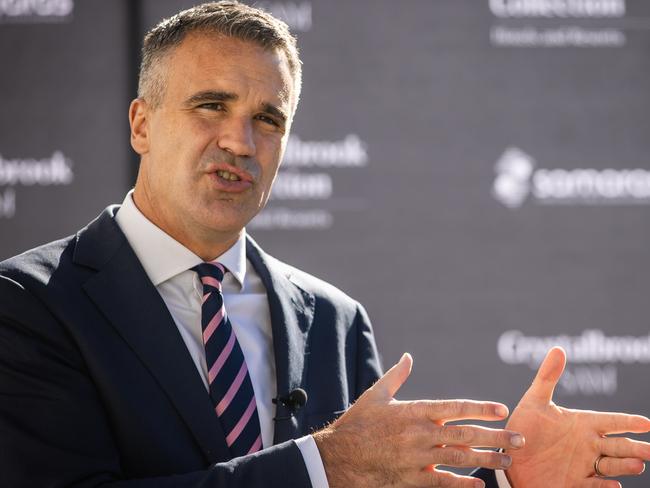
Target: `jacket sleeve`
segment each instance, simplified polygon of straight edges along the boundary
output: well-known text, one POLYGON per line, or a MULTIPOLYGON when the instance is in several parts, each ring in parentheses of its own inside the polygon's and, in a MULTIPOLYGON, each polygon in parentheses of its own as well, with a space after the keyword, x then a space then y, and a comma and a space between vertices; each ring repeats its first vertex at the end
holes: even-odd
POLYGON ((10 488, 92 488, 162 488, 291 487, 311 487, 301 452, 292 440, 253 454, 210 466, 193 472, 147 479, 127 479, 122 468, 119 451, 113 438, 108 416, 74 340, 38 299, 13 280, 0 276, 0 486, 10 488))
POLYGON ((358 304, 354 325, 356 332, 356 373, 355 384, 356 390, 351 397, 355 400, 367 389, 375 383, 382 376, 382 369, 373 331, 368 315, 362 305, 358 304))

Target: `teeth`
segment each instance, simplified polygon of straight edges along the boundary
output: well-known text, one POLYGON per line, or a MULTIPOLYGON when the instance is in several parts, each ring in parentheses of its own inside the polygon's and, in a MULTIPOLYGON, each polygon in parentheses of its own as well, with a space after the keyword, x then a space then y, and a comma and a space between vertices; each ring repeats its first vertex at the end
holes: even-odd
POLYGON ((240 179, 238 176, 233 173, 231 173, 228 171, 222 170, 218 170, 217 172, 218 176, 219 176, 227 180, 234 181, 239 181, 240 179))

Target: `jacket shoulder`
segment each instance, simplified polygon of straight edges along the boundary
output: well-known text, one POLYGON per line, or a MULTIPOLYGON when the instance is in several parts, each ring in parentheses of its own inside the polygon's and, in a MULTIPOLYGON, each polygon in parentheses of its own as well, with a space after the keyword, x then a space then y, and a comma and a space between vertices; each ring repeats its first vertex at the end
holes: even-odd
POLYGON ((75 236, 70 236, 34 248, 0 262, 0 276, 16 282, 24 286, 31 282, 46 284, 54 272, 61 264, 63 260, 68 259, 71 254, 73 249, 75 236))
POLYGON ((10 279, 29 287, 30 283, 36 285, 41 284, 46 286, 56 272, 58 278, 63 278, 64 282, 80 273, 83 277, 88 268, 97 268, 96 264, 106 260, 124 239, 112 217, 118 207, 111 206, 106 209, 95 219, 75 234, 37 247, 0 262, 0 276, 10 279))
POLYGON ((340 308, 349 309, 356 312, 357 308, 362 308, 361 304, 356 300, 334 285, 309 273, 297 268, 269 255, 268 258, 268 264, 273 266, 279 271, 286 275, 289 280, 295 285, 307 292, 315 296, 317 300, 323 300, 334 304, 340 308))

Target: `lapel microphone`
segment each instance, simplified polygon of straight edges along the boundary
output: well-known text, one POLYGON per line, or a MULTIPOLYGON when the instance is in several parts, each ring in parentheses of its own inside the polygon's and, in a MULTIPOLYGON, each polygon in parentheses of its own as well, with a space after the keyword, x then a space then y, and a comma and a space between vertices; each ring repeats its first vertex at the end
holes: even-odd
POLYGON ((297 411, 307 403, 308 396, 305 390, 301 388, 296 388, 286 395, 277 397, 272 399, 273 404, 281 405, 288 409, 291 415, 284 417, 275 417, 274 420, 285 420, 291 418, 294 414, 297 411))

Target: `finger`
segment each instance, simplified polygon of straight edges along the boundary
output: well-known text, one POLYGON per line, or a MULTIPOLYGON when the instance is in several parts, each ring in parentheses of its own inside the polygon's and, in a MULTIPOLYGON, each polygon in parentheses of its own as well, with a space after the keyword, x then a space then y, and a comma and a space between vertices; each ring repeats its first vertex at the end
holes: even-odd
POLYGON ((500 403, 469 400, 424 400, 416 402, 414 407, 422 410, 421 414, 435 422, 441 421, 446 422, 461 420, 501 420, 507 417, 509 412, 507 407, 500 403))
POLYGON ((620 413, 585 412, 585 415, 589 415, 593 417, 593 424, 600 434, 638 433, 643 433, 650 432, 650 419, 644 416, 638 415, 632 415, 620 413))
POLYGON ((482 480, 468 476, 463 476, 443 470, 438 470, 433 466, 428 466, 427 468, 420 470, 409 480, 413 486, 443 488, 485 488, 485 484, 482 480))
POLYGON ((601 474, 606 477, 614 477, 630 475, 638 475, 644 472, 645 468, 645 465, 642 460, 633 458, 623 458, 605 457, 600 460, 598 467, 601 474))
POLYGON ((607 480, 600 478, 588 478, 582 482, 579 486, 581 488, 622 488, 620 482, 613 480, 607 480))
POLYGON ((404 353, 398 362, 392 367, 370 388, 371 392, 379 395, 386 399, 394 397, 398 390, 404 383, 410 374, 412 368, 413 360, 409 353, 404 353))
POLYGON ((515 432, 499 429, 491 429, 479 426, 457 425, 443 425, 435 429, 433 437, 433 445, 481 447, 490 448, 517 449, 523 447, 525 441, 522 435, 515 432))
POLYGON ((564 370, 566 363, 566 353, 561 347, 553 347, 547 354, 544 360, 540 366, 532 384, 524 396, 538 404, 547 404, 552 401, 553 393, 556 385, 564 370))
POLYGON ((508 469, 512 463, 511 457, 507 454, 491 451, 477 450, 465 447, 455 447, 437 447, 432 449, 428 455, 420 457, 421 465, 431 464, 454 467, 469 467, 474 468, 478 467, 492 469, 508 469))
POLYGON ((626 438, 614 437, 607 437, 602 439, 600 446, 600 452, 605 456, 619 458, 635 458, 650 461, 650 443, 635 440, 626 438))

